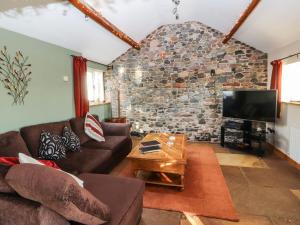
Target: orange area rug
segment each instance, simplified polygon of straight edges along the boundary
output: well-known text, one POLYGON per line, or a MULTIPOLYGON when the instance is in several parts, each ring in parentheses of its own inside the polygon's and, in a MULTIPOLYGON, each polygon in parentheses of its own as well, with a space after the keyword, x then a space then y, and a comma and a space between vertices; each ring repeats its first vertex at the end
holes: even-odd
MULTIPOLYGON (((182 192, 177 189, 159 186, 147 185, 144 195, 144 207, 158 209, 183 212, 188 214, 223 219, 234 221, 238 221, 238 215, 235 209, 227 186, 221 169, 213 149, 209 146, 205 145, 197 145, 190 144, 187 149, 188 159, 188 163, 186 168, 185 181, 185 188, 182 192)), ((119 175, 120 176, 133 176, 133 172, 129 161, 119 175)))

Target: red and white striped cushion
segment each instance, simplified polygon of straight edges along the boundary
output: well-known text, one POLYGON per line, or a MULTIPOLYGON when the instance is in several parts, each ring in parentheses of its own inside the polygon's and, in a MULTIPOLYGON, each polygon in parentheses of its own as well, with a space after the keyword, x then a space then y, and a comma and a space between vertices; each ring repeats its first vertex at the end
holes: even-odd
POLYGON ((105 140, 102 127, 98 120, 96 119, 88 112, 86 115, 84 126, 85 132, 89 137, 99 142, 101 142, 105 141, 105 140))

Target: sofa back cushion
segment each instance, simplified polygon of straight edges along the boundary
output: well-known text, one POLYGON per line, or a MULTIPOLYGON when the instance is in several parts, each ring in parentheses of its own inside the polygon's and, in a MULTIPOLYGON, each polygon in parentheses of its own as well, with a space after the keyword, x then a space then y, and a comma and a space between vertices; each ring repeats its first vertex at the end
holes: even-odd
POLYGON ((63 129, 65 126, 70 127, 70 123, 67 121, 60 121, 62 122, 57 122, 41 124, 25 127, 21 128, 20 132, 22 136, 25 141, 30 152, 33 157, 38 157, 38 151, 40 144, 40 136, 42 132, 43 131, 47 131, 51 133, 52 134, 58 135, 62 135, 63 129))
POLYGON ((26 145, 24 141, 19 132, 15 131, 11 131, 3 134, 0 134, 0 157, 18 157, 18 153, 23 153, 30 156, 30 154, 26 145))
MULTIPOLYGON (((79 137, 81 145, 87 142, 92 139, 85 133, 84 125, 85 121, 85 117, 80 117, 82 118, 74 118, 70 120, 70 124, 72 129, 77 136, 79 137)), ((97 115, 93 115, 93 117, 99 121, 99 117, 97 115)))

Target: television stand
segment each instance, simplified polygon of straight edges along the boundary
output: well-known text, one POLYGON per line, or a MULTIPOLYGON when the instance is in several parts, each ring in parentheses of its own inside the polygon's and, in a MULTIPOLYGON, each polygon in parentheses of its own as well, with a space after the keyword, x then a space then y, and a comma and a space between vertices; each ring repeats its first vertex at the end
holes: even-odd
POLYGON ((266 131, 264 130, 254 130, 252 125, 252 121, 246 120, 242 122, 230 121, 226 121, 221 127, 221 146, 226 147, 224 146, 247 152, 256 154, 257 155, 262 156, 265 154, 265 150, 263 147, 264 142, 265 144, 266 138, 266 131), (226 137, 228 132, 232 131, 238 133, 242 133, 242 137, 238 138, 235 137, 233 141, 228 141, 226 137), (239 143, 238 139, 242 139, 239 143))

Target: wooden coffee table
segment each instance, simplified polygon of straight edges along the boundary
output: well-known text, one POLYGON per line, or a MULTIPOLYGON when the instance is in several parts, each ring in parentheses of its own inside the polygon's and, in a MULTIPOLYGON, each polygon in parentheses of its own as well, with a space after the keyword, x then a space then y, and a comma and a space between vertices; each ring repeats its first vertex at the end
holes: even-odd
POLYGON ((158 152, 143 154, 139 151, 140 144, 135 147, 127 157, 131 161, 134 170, 135 176, 142 179, 147 183, 167 186, 178 187, 184 190, 184 178, 185 168, 187 163, 186 148, 186 136, 182 134, 151 133, 143 138, 142 142, 147 141, 156 140, 161 143, 161 150, 158 152), (167 144, 170 136, 175 136, 176 138, 172 147, 167 144))

